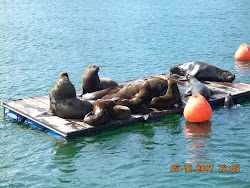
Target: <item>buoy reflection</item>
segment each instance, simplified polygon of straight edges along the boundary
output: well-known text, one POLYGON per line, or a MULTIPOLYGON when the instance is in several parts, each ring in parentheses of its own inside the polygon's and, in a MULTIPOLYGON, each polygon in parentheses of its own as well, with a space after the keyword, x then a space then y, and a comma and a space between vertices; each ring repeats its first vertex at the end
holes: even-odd
POLYGON ((249 72, 250 70, 250 61, 241 61, 235 60, 235 68, 240 72, 249 72))
POLYGON ((205 123, 197 124, 199 123, 190 123, 186 121, 185 124, 185 131, 184 129, 185 137, 188 138, 212 138, 208 135, 207 134, 212 131, 211 130, 212 125, 210 121, 209 121, 205 123))
POLYGON ((207 152, 206 147, 207 141, 212 137, 208 134, 210 133, 212 129, 211 130, 212 125, 210 121, 209 121, 205 123, 190 123, 186 121, 184 127, 185 127, 184 131, 184 135, 187 139, 188 137, 186 148, 192 151, 193 152, 188 153, 189 155, 188 160, 187 158, 187 163, 202 162, 209 160, 211 160, 209 156, 210 156, 207 152))

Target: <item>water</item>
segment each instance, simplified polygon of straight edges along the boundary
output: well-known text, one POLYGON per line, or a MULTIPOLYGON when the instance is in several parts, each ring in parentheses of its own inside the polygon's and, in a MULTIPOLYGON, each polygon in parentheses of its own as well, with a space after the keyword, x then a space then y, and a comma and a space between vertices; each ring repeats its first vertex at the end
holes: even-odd
MULTIPOLYGON (((234 62, 234 54, 240 44, 250 42, 250 2, 246 0, 177 1, 149 0, 104 1, 76 0, 69 1, 49 0, 34 1, 28 0, 1 0, 0 38, 0 97, 3 101, 48 94, 50 89, 56 81, 60 73, 64 71, 68 72, 70 79, 78 90, 81 86, 81 79, 83 72, 88 65, 95 64, 100 66, 100 77, 110 77, 118 82, 169 72, 170 66, 196 60, 204 61, 221 68, 229 70, 237 76, 235 81, 250 84, 250 64, 234 62)), ((210 123, 197 126, 188 124, 182 115, 168 115, 161 121, 150 123, 141 123, 137 125, 74 140, 63 140, 3 118, 3 108, 0 117, 0 187, 191 187, 249 187, 250 153, 249 121, 250 102, 245 102, 231 109, 215 108, 210 123), (214 165, 213 172, 184 172, 184 165, 191 165, 195 170, 197 165, 214 165), (219 165, 239 165, 240 172, 219 173, 219 165), (170 172, 171 165, 178 165, 183 172, 170 172)))

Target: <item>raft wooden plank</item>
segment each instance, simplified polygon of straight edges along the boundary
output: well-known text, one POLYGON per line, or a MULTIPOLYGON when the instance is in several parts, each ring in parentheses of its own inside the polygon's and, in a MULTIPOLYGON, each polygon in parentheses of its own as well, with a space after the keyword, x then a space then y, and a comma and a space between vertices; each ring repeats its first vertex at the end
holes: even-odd
MULTIPOLYGON (((48 106, 41 103, 36 102, 35 100, 30 98, 27 98, 22 100, 8 101, 3 103, 3 107, 4 106, 27 118, 59 134, 66 137, 77 131, 87 129, 81 125, 56 116, 49 116, 49 117, 45 115, 48 111, 48 106)), ((89 128, 89 126, 86 127, 89 128)))
POLYGON ((33 97, 33 99, 34 99, 41 102, 42 103, 43 103, 49 106, 50 102, 48 96, 36 96, 38 97, 33 97))

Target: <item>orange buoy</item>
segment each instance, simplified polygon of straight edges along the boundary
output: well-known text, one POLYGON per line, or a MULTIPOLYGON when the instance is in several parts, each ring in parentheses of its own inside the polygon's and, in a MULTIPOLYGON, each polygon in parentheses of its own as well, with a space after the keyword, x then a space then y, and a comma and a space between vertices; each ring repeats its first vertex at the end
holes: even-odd
POLYGON ((249 61, 250 59, 250 50, 249 46, 245 43, 241 45, 240 45, 238 49, 235 54, 235 59, 241 61, 249 61))
POLYGON ((188 101, 184 109, 184 115, 185 119, 189 122, 196 123, 201 123, 209 121, 212 115, 212 109, 210 105, 207 101, 203 96, 199 94, 194 94, 196 95, 191 96, 188 101))

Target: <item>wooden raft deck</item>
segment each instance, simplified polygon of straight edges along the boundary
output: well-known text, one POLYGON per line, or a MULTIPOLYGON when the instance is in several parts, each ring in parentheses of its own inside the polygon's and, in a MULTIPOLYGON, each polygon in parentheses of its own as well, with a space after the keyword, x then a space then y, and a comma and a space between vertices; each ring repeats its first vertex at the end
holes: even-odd
MULTIPOLYGON (((3 102, 2 104, 4 107, 4 113, 6 117, 17 121, 21 123, 25 123, 34 128, 41 130, 59 134, 63 137, 71 137, 84 135, 88 135, 101 132, 101 131, 110 130, 123 126, 128 126, 141 122, 159 120, 163 116, 169 114, 178 113, 182 113, 186 102, 187 102, 188 98, 182 98, 183 106, 176 107, 166 110, 156 109, 152 108, 149 114, 144 115, 140 114, 132 115, 129 119, 123 120, 114 120, 107 124, 97 127, 91 126, 85 123, 81 120, 68 119, 64 119, 56 116, 45 116, 46 112, 48 112, 49 108, 49 95, 41 96, 3 102)), ((228 93, 232 94, 235 103, 239 103, 245 100, 249 100, 250 96, 250 85, 245 84, 241 83, 231 83, 209 82, 204 82, 214 93, 213 97, 208 101, 212 106, 214 105, 221 104, 224 100, 228 93)), ((178 81, 178 84, 181 95, 184 93, 187 88, 187 83, 184 81, 178 81)), ((165 75, 161 75, 159 76, 166 78, 170 76, 167 74, 165 75)), ((121 85, 127 84, 131 81, 121 83, 121 85)), ((80 94, 81 90, 77 90, 77 94, 80 94)))

